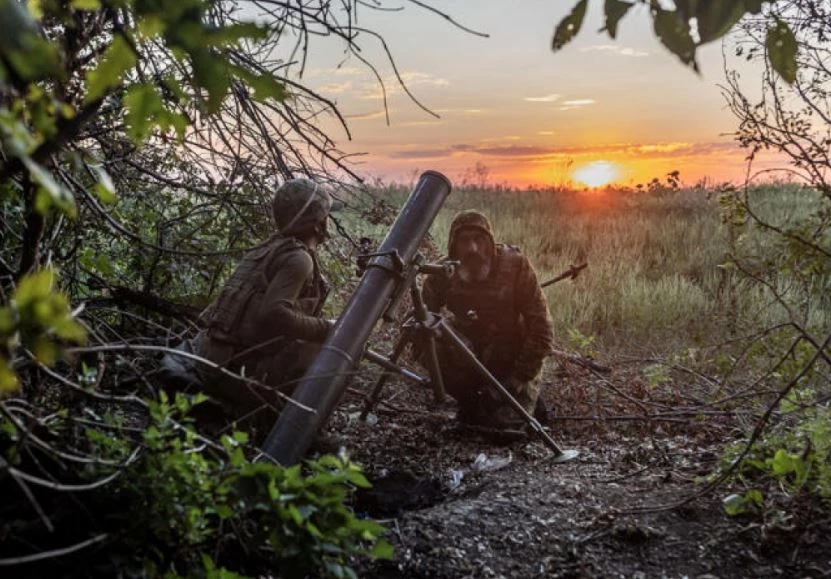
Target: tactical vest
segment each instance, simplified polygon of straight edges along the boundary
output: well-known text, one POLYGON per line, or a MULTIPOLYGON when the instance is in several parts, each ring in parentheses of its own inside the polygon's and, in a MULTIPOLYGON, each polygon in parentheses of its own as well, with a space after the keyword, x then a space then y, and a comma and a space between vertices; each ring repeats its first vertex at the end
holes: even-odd
POLYGON ((275 235, 266 244, 247 253, 234 271, 217 298, 202 314, 201 319, 210 337, 239 346, 251 347, 274 335, 274 328, 263 328, 259 312, 266 291, 271 281, 268 272, 274 272, 277 260, 293 251, 306 251, 311 255, 314 265, 312 275, 306 280, 297 300, 297 307, 307 315, 318 316, 328 293, 328 286, 320 271, 316 257, 307 247, 294 238, 275 235))
POLYGON ((496 246, 496 252, 491 273, 486 280, 467 284, 456 275, 451 279, 445 296, 446 306, 455 316, 455 324, 473 344, 477 355, 481 355, 493 345, 497 345, 503 349, 513 350, 512 346, 520 347, 524 332, 524 328, 516 301, 516 284, 523 262, 523 258, 518 248, 501 244, 496 246))

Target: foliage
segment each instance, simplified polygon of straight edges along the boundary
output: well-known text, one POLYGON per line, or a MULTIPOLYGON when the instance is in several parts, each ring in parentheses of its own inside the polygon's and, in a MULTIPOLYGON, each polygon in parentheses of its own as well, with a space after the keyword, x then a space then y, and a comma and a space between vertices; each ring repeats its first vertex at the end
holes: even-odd
POLYGON ((58 359, 61 343, 83 343, 86 337, 86 330, 72 317, 66 296, 54 290, 54 270, 45 269, 38 272, 24 276, 16 287, 9 304, 0 308, 0 397, 17 392, 19 385, 19 381, 10 364, 9 354, 18 346, 33 352, 34 358, 51 367, 58 359))
MULTIPOLYGON (((647 8, 652 19, 655 34, 662 44, 686 65, 697 71, 696 49, 700 46, 721 38, 737 26, 743 17, 763 13, 765 6, 777 3, 760 0, 740 0, 703 2, 696 0, 675 0, 673 9, 658 0, 604 0, 605 30, 612 39, 616 38, 620 20, 632 9, 642 5, 647 8)), ((797 68, 796 54, 797 43, 789 22, 770 14, 766 33, 765 50, 768 62, 781 78, 790 84, 795 81, 797 68)), ((552 42, 553 51, 559 50, 569 42, 579 33, 587 7, 588 0, 580 0, 566 17, 557 25, 552 42)), ((784 6, 787 2, 778 2, 784 6)))
MULTIPOLYGON (((342 40, 347 52, 360 53, 351 2, 345 3, 346 23, 327 1, 296 4, 185 0, 173 3, 150 0, 0 0, 0 311, 0 398, 1 431, 0 462, 14 464, 0 479, 7 496, 24 499, 4 503, 0 551, 8 564, 23 552, 49 562, 51 549, 87 550, 99 542, 97 555, 84 563, 99 572, 106 556, 149 575, 163 572, 232 577, 231 564, 250 558, 260 574, 280 563, 288 574, 348 576, 350 557, 385 551, 378 524, 355 519, 346 505, 352 488, 366 481, 348 460, 330 458, 293 471, 247 460, 251 445, 236 437, 218 442, 180 421, 188 405, 181 400, 156 402, 161 385, 153 379, 155 359, 129 350, 168 344, 195 328, 192 321, 222 283, 239 252, 262 241, 272 230, 267 204, 272 191, 287 177, 306 175, 332 186, 355 176, 332 140, 315 125, 321 113, 340 117, 334 105, 291 77, 296 64, 283 61, 287 43, 299 39, 302 53, 310 37, 329 34, 342 40), (34 479, 47 492, 32 496, 24 481, 34 479)), ((364 199, 344 188, 356 208, 364 199)))
MULTIPOLYGON (((124 435, 107 435, 99 428, 85 428, 84 435, 95 455, 122 466, 116 480, 85 497, 86 508, 95 520, 84 532, 107 535, 102 556, 74 566, 86 574, 135 574, 147 576, 242 576, 276 572, 282 577, 354 577, 349 563, 357 556, 390 557, 391 547, 381 537, 385 529, 375 521, 358 519, 346 505, 355 489, 369 486, 360 469, 344 456, 329 456, 288 468, 267 462, 251 462, 246 455, 247 434, 237 432, 222 437, 219 445, 209 443, 194 430, 187 415, 193 405, 203 402, 202 396, 190 400, 179 394, 173 400, 164 395, 148 405, 148 422, 136 441, 124 435)), ((96 481, 110 474, 113 467, 101 465, 88 467, 81 480, 96 481)))
MULTIPOLYGON (((750 489, 743 493, 729 495, 724 502, 726 512, 731 515, 742 514, 755 507, 761 508, 765 506, 764 488, 767 482, 773 482, 793 500, 804 494, 819 496, 827 502, 831 501, 831 409, 826 402, 820 402, 815 390, 807 388, 792 391, 782 405, 783 417, 765 438, 753 446, 739 464, 739 480, 750 489)), ((722 471, 730 468, 745 446, 736 444, 728 449, 723 460, 722 471)))

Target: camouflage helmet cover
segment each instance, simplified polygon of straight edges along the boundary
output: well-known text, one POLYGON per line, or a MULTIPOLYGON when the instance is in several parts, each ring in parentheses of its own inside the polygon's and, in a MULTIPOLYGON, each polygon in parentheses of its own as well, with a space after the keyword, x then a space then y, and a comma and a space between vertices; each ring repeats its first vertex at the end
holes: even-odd
POLYGON ((325 221, 330 212, 337 211, 342 207, 341 203, 333 199, 331 195, 316 183, 306 178, 296 178, 284 182, 276 192, 272 204, 272 213, 277 228, 283 233, 297 232, 325 221))

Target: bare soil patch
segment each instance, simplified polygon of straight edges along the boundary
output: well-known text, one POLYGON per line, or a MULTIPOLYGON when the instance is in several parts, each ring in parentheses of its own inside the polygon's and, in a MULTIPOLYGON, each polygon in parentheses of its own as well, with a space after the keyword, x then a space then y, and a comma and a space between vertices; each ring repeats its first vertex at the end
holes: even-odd
MULTIPOLYGON (((561 419, 574 414, 574 406, 591 406, 600 400, 587 395, 601 380, 637 402, 638 378, 629 370, 617 370, 603 379, 579 370, 552 376, 544 395, 555 408, 550 432, 562 447, 580 450, 577 460, 560 464, 550 461, 548 449, 536 438, 506 444, 457 426, 453 402, 439 408, 431 407, 430 393, 408 384, 390 382, 375 413, 377 424, 360 423, 361 393, 371 389, 371 382, 354 385, 328 425, 326 436, 346 448, 352 459, 362 464, 376 488, 357 497, 355 509, 386 522, 396 553, 394 560, 358 565, 361 577, 637 577, 831 577, 831 514, 809 501, 788 521, 771 522, 761 517, 727 517, 720 501, 730 490, 697 496, 681 507, 663 509, 699 492, 700 480, 716 467, 723 443, 736 431, 728 419, 721 416, 666 422, 617 420, 596 421, 561 419), (575 400, 576 391, 585 397, 575 400)), ((608 410, 608 398, 601 404, 608 410)))

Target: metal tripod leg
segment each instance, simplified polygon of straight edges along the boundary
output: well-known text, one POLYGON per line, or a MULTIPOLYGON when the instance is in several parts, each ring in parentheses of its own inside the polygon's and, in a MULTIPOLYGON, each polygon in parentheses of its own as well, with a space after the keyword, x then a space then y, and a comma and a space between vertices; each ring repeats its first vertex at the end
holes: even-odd
POLYGON ((554 462, 563 462, 575 458, 580 453, 575 450, 562 450, 543 428, 537 420, 530 414, 525 409, 479 360, 448 324, 443 319, 439 322, 442 338, 448 339, 450 343, 466 356, 475 367, 482 377, 486 379, 493 387, 497 389, 505 400, 510 403, 512 407, 524 417, 526 421, 533 429, 555 453, 554 462))
POLYGON ((434 402, 439 405, 445 401, 445 392, 442 374, 438 358, 436 339, 431 332, 427 337, 427 360, 426 360, 434 394, 434 402))
MULTIPOLYGON (((387 372, 383 372, 376 382, 370 396, 366 401, 360 416, 360 421, 365 421, 368 414, 376 404, 380 395, 381 391, 387 380, 390 374, 387 372)), ((403 353, 410 340, 411 332, 411 328, 404 328, 394 348, 392 353, 388 359, 392 364, 396 364, 399 358, 403 353)))
POLYGON ((389 358, 369 349, 364 352, 364 358, 379 365, 390 372, 381 373, 370 395, 367 399, 360 416, 360 421, 365 421, 368 414, 377 403, 382 389, 391 374, 397 374, 423 386, 429 386, 433 389, 435 404, 442 404, 446 398, 440 366, 438 362, 437 350, 435 337, 431 334, 427 337, 427 358, 426 363, 430 377, 429 379, 414 372, 398 365, 397 361, 409 341, 411 335, 414 331, 412 327, 407 327, 404 331, 396 344, 393 352, 389 358))

